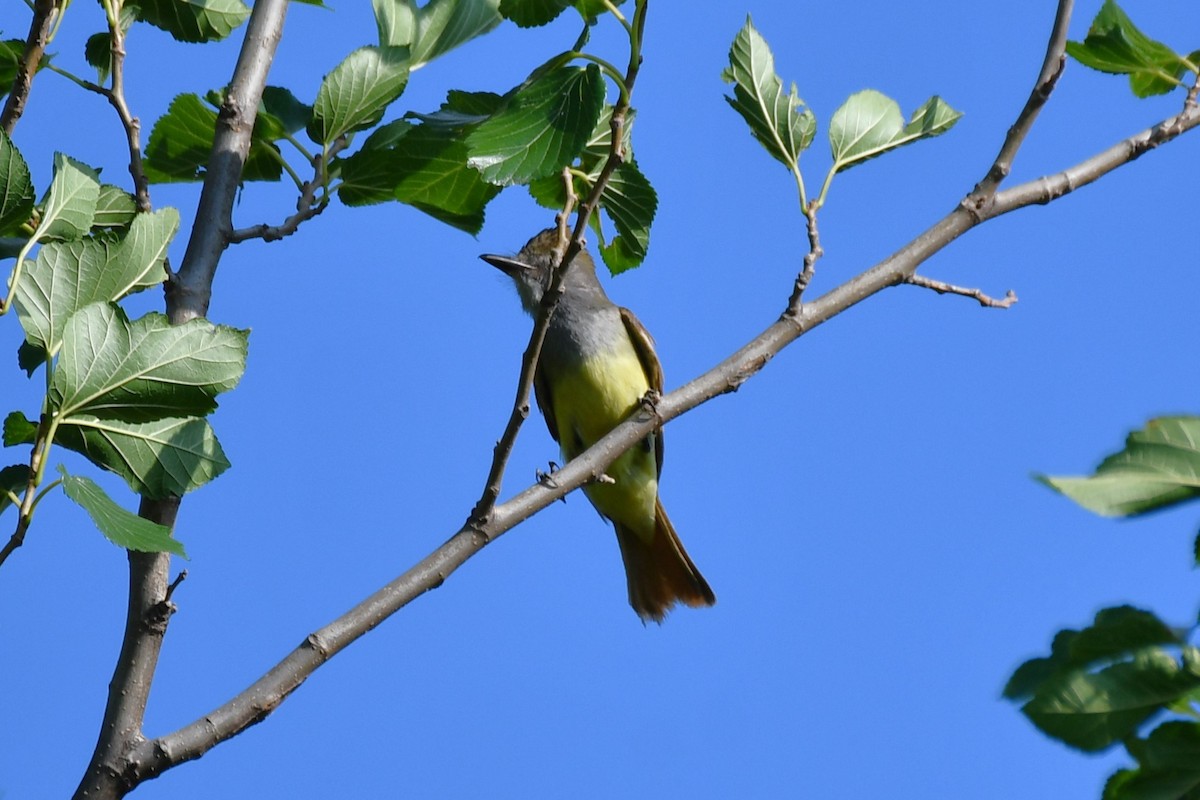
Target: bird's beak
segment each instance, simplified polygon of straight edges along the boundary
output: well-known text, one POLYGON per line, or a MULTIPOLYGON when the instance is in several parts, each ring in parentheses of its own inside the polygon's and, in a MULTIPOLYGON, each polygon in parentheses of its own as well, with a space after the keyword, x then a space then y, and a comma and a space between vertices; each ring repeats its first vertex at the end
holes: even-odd
POLYGON ((514 278, 519 274, 531 270, 530 265, 516 259, 506 256, 490 254, 484 254, 479 257, 491 265, 499 269, 507 275, 514 278))

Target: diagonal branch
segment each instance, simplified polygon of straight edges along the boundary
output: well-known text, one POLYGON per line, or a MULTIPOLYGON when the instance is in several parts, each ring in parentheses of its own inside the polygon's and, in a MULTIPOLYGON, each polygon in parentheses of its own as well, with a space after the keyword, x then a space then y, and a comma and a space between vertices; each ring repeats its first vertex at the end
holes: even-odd
POLYGON ((568 493, 600 477, 617 457, 667 422, 720 395, 731 392, 762 369, 778 353, 797 338, 884 289, 907 281, 922 263, 978 224, 1016 209, 1053 200, 1132 161, 1143 152, 1200 125, 1200 110, 1193 105, 1182 113, 1125 140, 1055 176, 1031 181, 997 195, 994 202, 978 213, 961 205, 885 260, 802 307, 796 315, 786 313, 731 356, 687 384, 661 397, 652 407, 646 406, 555 473, 553 482, 536 482, 511 499, 494 507, 487 519, 473 519, 422 561, 334 621, 308 636, 298 647, 242 693, 183 728, 155 740, 139 743, 129 759, 149 776, 196 757, 266 717, 326 661, 425 592, 440 586, 457 568, 499 536, 568 493))
POLYGON ((63 0, 37 0, 33 5, 33 16, 27 38, 24 52, 18 65, 16 75, 0 116, 0 126, 6 134, 11 135, 17 122, 23 113, 30 93, 34 76, 52 36, 56 21, 62 12, 63 0))

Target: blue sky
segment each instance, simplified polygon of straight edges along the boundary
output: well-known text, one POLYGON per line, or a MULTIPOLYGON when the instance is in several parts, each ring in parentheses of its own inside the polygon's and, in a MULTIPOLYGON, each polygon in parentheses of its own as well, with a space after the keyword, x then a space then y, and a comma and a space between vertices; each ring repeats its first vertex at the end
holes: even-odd
MULTIPOLYGON (((327 664, 263 724, 139 789, 138 798, 382 797, 528 797, 1095 798, 1121 756, 1083 757, 1043 737, 998 693, 1012 668, 1106 605, 1133 602, 1183 626, 1196 619, 1200 584, 1189 562, 1197 515, 1191 507, 1128 523, 1097 519, 1033 482, 1031 472, 1084 473, 1151 415, 1196 412, 1200 377, 1182 355, 1197 333, 1194 185, 1200 140, 1194 135, 1165 146, 1079 193, 984 224, 927 262, 923 275, 1021 297, 1008 311, 905 286, 882 292, 796 342, 735 394, 719 398, 669 425, 661 497, 719 603, 645 628, 628 607, 614 534, 578 494, 498 540, 447 581, 327 664)), ((551 218, 518 189, 497 198, 477 239, 399 205, 330 210, 281 243, 243 243, 226 253, 216 280, 211 319, 252 330, 248 373, 213 419, 234 468, 184 502, 176 532, 191 553, 146 719, 149 736, 179 728, 243 689, 308 635, 425 555, 459 527, 478 495, 509 407, 530 324, 505 279, 476 255, 514 251, 551 218)), ((935 92, 966 114, 954 130, 836 178, 820 223, 825 251, 811 293, 820 294, 889 255, 951 209, 984 173, 1037 74, 1055 3, 826 3, 749 0, 716 4, 653 3, 648 20, 634 149, 661 202, 645 267, 607 283, 654 333, 670 389, 696 376, 768 325, 783 308, 806 245, 792 183, 722 100, 721 68, 748 11, 819 120, 818 142, 802 159, 812 186, 827 168, 826 121, 849 93, 872 87, 895 97, 907 114, 935 92)), ((43 505, 29 538, 0 577, 0 793, 12 799, 68 796, 90 754, 124 619, 126 561, 66 499, 43 505)), ((1123 82, 1071 64, 1016 162, 1012 183, 1062 169, 1175 112, 1181 96, 1135 101, 1123 82)), ((56 148, 123 180, 121 127, 103 102, 44 72, 14 138, 44 188, 56 148)), ((449 88, 504 91, 576 36, 567 15, 545 30, 502 28, 417 72, 391 114, 435 109, 449 88)), ((238 43, 193 47, 139 26, 129 40, 129 101, 148 127, 177 93, 218 87, 229 78, 238 43)), ((352 47, 375 42, 369 3, 341 1, 334 12, 294 5, 270 81, 311 102, 320 78, 352 47)), ((1183 0, 1129 1, 1124 7, 1145 31, 1184 52, 1200 46, 1195 5, 1183 0)), ((512 459, 504 496, 523 489, 558 451, 539 418, 529 420, 512 459)), ((75 4, 54 47, 58 64, 84 73, 81 42, 103 25, 96 4, 75 4)), ((286 187, 248 185, 235 212, 237 224, 280 221, 295 204, 286 187)), ((3 407, 36 412, 36 388, 11 363, 0 374, 3 407)), ((194 217, 197 186, 152 186, 153 202, 194 217)), ((0 323, 0 353, 14 353, 21 336, 15 318, 0 323)), ((1100 2, 1082 2, 1070 32, 1081 39, 1100 2)), ((14 2, 0 20, 7 38, 25 29, 14 2)), ((598 34, 595 47, 622 62, 618 39, 598 34)), ((151 291, 135 300, 135 313, 161 306, 151 291)), ((129 491, 105 482, 131 508, 129 491)))

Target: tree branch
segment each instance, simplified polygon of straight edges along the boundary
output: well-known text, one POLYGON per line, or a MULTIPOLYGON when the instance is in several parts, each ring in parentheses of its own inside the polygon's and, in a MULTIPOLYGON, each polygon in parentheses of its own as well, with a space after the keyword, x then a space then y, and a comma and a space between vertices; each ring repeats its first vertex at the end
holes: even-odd
POLYGON ((23 113, 30 93, 33 79, 49 41, 57 18, 62 12, 61 4, 64 0, 37 0, 33 5, 33 15, 23 55, 18 65, 17 72, 0 117, 0 127, 10 136, 23 113))
POLYGON ((140 139, 140 120, 132 115, 125 99, 124 86, 125 37, 122 29, 118 13, 109 23, 111 43, 111 90, 102 92, 116 111, 121 121, 126 134, 129 157, 129 170, 134 186, 134 196, 139 212, 145 213, 150 211, 149 183, 143 168, 140 139))
POLYGON ((979 302, 983 307, 1010 308, 1018 299, 1015 293, 1009 290, 1003 299, 996 299, 986 294, 979 289, 968 288, 925 277, 917 274, 913 274, 906 278, 905 282, 912 285, 933 290, 939 294, 954 294, 971 298, 979 302))
POLYGON ((211 298, 211 287, 219 261, 233 234, 232 211, 263 89, 281 34, 288 0, 258 0, 254 5, 233 77, 218 114, 217 129, 197 210, 196 219, 179 272, 169 277, 167 288, 168 315, 175 324, 206 315, 211 298))
POLYGON ((568 493, 600 478, 614 460, 660 426, 717 396, 737 389, 791 342, 854 305, 891 286, 907 282, 922 263, 976 225, 1018 208, 1053 200, 1120 167, 1150 149, 1200 125, 1200 111, 1194 106, 1055 176, 1035 180, 1001 193, 981 213, 960 205, 891 256, 811 302, 803 304, 795 315, 787 312, 747 344, 712 369, 640 410, 554 474, 553 481, 536 482, 508 501, 495 506, 486 520, 472 519, 430 555, 333 622, 308 636, 297 648, 242 693, 184 728, 154 740, 139 743, 129 759, 146 778, 193 758, 265 718, 327 660, 424 593, 441 585, 451 573, 493 540, 568 493))
POLYGON ((986 202, 995 192, 998 186, 1009 174, 1017 153, 1042 108, 1049 98, 1065 67, 1067 34, 1073 8, 1073 0, 1059 0, 1055 20, 1053 24, 1044 59, 1038 78, 1024 107, 1009 130, 997 156, 984 178, 976 186, 970 197, 976 203, 986 202))
MULTIPOLYGON (((288 0, 257 0, 251 14, 239 58, 218 119, 213 148, 189 243, 179 272, 170 276, 167 288, 167 314, 174 325, 206 314, 215 272, 232 230, 231 212, 267 74, 281 35, 288 0)), ((175 610, 168 596, 174 589, 168 581, 170 555, 130 553, 130 596, 125 634, 110 689, 96 750, 75 795, 78 800, 120 798, 146 778, 142 762, 134 758, 145 741, 142 728, 147 700, 170 615, 175 610)), ((179 500, 174 498, 163 501, 142 500, 141 515, 156 522, 173 526, 179 500)))
POLYGON ((296 232, 302 223, 322 213, 328 205, 329 199, 326 194, 317 200, 316 193, 326 185, 327 175, 327 166, 330 160, 344 149, 348 144, 346 137, 342 135, 323 152, 313 157, 312 162, 314 173, 313 178, 303 184, 296 206, 296 213, 285 219, 283 223, 273 226, 265 223, 232 231, 229 236, 229 244, 235 244, 252 239, 260 238, 265 242, 277 241, 296 232))

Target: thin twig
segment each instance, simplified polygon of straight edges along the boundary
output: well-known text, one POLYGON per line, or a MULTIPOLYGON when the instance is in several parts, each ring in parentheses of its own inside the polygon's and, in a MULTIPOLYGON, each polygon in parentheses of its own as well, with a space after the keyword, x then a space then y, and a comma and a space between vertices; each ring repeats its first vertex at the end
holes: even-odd
POLYGON ((143 168, 140 138, 140 120, 131 113, 125 98, 124 84, 125 36, 120 24, 119 13, 110 20, 109 28, 111 43, 111 89, 103 93, 116 111, 121 121, 126 134, 129 157, 129 170, 134 186, 134 197, 139 212, 146 213, 151 209, 149 190, 149 182, 143 168))
POLYGON ((1033 125, 1041 109, 1045 105, 1065 67, 1067 34, 1073 8, 1073 0, 1059 0, 1055 20, 1053 24, 1041 70, 1029 97, 1024 107, 1009 130, 998 154, 985 176, 968 197, 968 201, 973 207, 987 202, 995 192, 998 186, 1009 174, 1018 151, 1033 125))
MULTIPOLYGON (((636 5, 630 31, 630 56, 619 98, 613 109, 610 121, 611 138, 609 154, 587 197, 580 203, 575 227, 562 255, 553 269, 550 285, 543 295, 541 305, 527 346, 522 358, 517 391, 508 422, 493 451, 493 457, 482 495, 472 510, 467 525, 481 531, 499 496, 505 470, 521 426, 529 413, 533 382, 537 363, 551 319, 561 297, 567 271, 582 248, 587 224, 599 204, 600 198, 614 171, 624 159, 624 130, 632 93, 641 65, 641 43, 645 24, 646 0, 642 0, 636 5)), ((558 224, 563 225, 565 218, 560 216, 558 224)))
POLYGON ((17 72, 0 117, 0 127, 10 136, 24 111, 36 72, 51 38, 55 20, 62 11, 61 4, 64 0, 37 0, 33 5, 33 15, 23 54, 17 68, 17 72))
POLYGON ((817 220, 818 204, 815 200, 810 202, 805 214, 807 222, 807 234, 810 248, 803 258, 803 267, 795 280, 792 294, 789 299, 786 314, 794 316, 800 312, 803 294, 809 285, 815 273, 815 263, 825 254, 820 242, 817 220))
POLYGON ((343 136, 337 139, 323 152, 314 156, 312 162, 314 173, 312 179, 303 183, 296 205, 296 213, 286 218, 281 224, 272 226, 265 223, 235 230, 229 236, 229 244, 237 244, 251 239, 260 238, 267 242, 277 241, 296 232, 302 223, 320 214, 329 206, 329 196, 323 193, 319 200, 316 193, 327 185, 327 167, 332 158, 348 146, 348 140, 343 136))
POLYGON ((977 289, 962 287, 916 274, 907 277, 904 282, 916 286, 929 289, 941 294, 953 294, 967 297, 977 300, 983 307, 1000 308, 1008 308, 1018 301, 1016 294, 1010 289, 1002 299, 994 298, 977 289))

